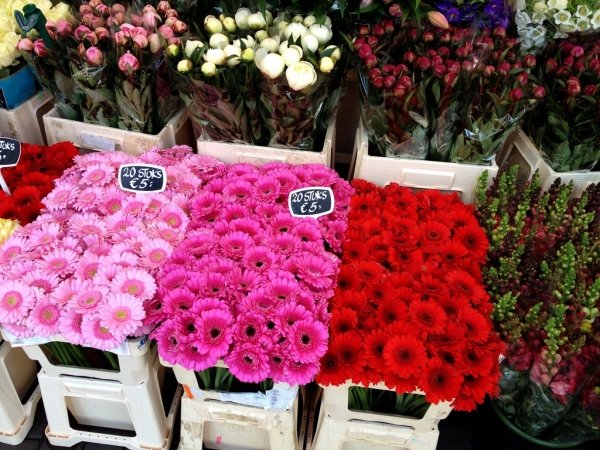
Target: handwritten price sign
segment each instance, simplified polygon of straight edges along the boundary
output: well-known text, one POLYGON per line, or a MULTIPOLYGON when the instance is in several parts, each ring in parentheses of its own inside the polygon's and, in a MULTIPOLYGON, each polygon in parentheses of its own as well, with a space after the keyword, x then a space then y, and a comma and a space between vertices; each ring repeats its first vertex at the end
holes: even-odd
POLYGON ((334 209, 334 197, 331 188, 323 187, 310 187, 295 190, 290 192, 288 201, 290 213, 295 217, 308 217, 317 218, 324 215, 330 214, 334 209))
POLYGON ((20 159, 21 153, 21 143, 16 140, 8 138, 0 138, 0 168, 7 167, 13 167, 17 165, 20 159))
POLYGON ((125 191, 137 193, 155 193, 165 191, 167 176, 166 171, 163 167, 147 164, 126 164, 119 167, 118 179, 120 188, 125 191))

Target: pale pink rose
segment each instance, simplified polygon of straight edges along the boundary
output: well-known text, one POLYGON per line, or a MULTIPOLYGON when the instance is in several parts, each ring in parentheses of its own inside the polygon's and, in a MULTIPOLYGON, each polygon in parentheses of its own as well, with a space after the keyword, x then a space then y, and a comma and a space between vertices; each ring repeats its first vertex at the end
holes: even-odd
POLYGON ((46 49, 44 41, 41 39, 37 39, 33 44, 33 50, 36 55, 40 57, 44 57, 47 56, 47 49, 46 49))
POLYGON ((66 36, 72 32, 72 27, 71 23, 65 20, 59 20, 56 24, 56 31, 57 35, 62 37, 66 36))
POLYGON ((145 28, 141 27, 134 27, 131 31, 131 36, 142 35, 145 37, 147 37, 149 33, 145 28))
POLYGON ((135 28, 136 27, 129 23, 123 23, 120 27, 120 31, 124 32, 126 36, 131 36, 135 28))
POLYGON ((110 7, 104 4, 100 4, 96 7, 96 11, 102 15, 104 17, 108 17, 110 14, 110 7))
POLYGON ((128 50, 128 52, 121 56, 118 61, 118 66, 121 71, 126 73, 129 71, 135 71, 139 70, 140 66, 139 60, 132 54, 128 50))
POLYGON ((176 10, 174 9, 170 9, 165 12, 165 17, 169 18, 172 17, 178 18, 178 14, 176 10))
POLYGON ((119 31, 115 33, 114 37, 115 41, 118 46, 125 46, 127 43, 127 37, 124 31, 119 31))
POLYGON ((79 7, 79 12, 82 16, 88 14, 93 14, 93 8, 88 4, 84 4, 79 7))
POLYGON ((102 0, 89 0, 88 3, 92 8, 98 8, 96 7, 102 3, 102 0))
POLYGON ((173 26, 173 30, 177 33, 179 34, 183 33, 187 30, 187 26, 183 21, 177 20, 173 26))
POLYGON ((156 12, 152 12, 148 11, 149 12, 144 12, 143 17, 143 26, 147 29, 153 30, 157 27, 160 22, 160 17, 156 12))
POLYGON ((118 13, 126 14, 126 9, 123 5, 119 4, 115 4, 111 7, 111 11, 112 15, 116 15, 118 13))
POLYGON ((162 50, 162 46, 160 41, 160 37, 155 33, 152 33, 148 38, 150 48, 151 52, 155 54, 162 50))
POLYGON ((97 36, 99 40, 106 39, 110 37, 110 33, 107 28, 102 27, 98 27, 100 28, 96 28, 94 31, 97 36))
POLYGON ((20 39, 17 45, 17 49, 20 51, 24 51, 31 52, 33 49, 34 45, 32 40, 28 38, 22 38, 24 39, 20 39))
POLYGON ((98 42, 98 38, 95 32, 90 31, 90 32, 83 36, 82 41, 86 41, 93 45, 96 45, 98 42))
POLYGON ((176 17, 168 17, 165 21, 165 25, 170 26, 168 27, 173 27, 174 25, 178 20, 178 18, 176 17))
POLYGON ((143 49, 147 47, 149 43, 148 40, 145 35, 138 34, 133 37, 134 44, 138 47, 138 48, 143 49))
POLYGON ((175 36, 174 32, 172 28, 166 25, 164 25, 159 28, 159 32, 161 35, 167 39, 171 38, 175 36))
POLYGON ((168 1, 164 0, 162 0, 158 3, 157 8, 158 12, 163 13, 164 13, 170 9, 171 9, 171 7, 168 1))
POLYGON ((87 49, 85 53, 86 61, 90 64, 96 66, 100 65, 103 61, 104 60, 104 56, 101 50, 100 50, 96 47, 92 46, 87 49))
POLYGON ((57 22, 52 19, 47 19, 45 26, 46 29, 49 35, 54 39, 56 38, 56 23, 57 22))
POLYGON ((75 30, 74 35, 77 40, 80 40, 88 33, 92 31, 86 26, 84 25, 79 25, 75 30))
POLYGON ((125 23, 126 17, 124 13, 119 13, 121 12, 117 13, 112 16, 117 24, 121 25, 125 23))
POLYGON ((133 14, 131 16, 131 21, 132 25, 137 26, 143 26, 143 20, 142 16, 133 14))
POLYGON ((181 43, 181 39, 177 37, 173 37, 168 39, 168 45, 174 45, 179 46, 181 43))

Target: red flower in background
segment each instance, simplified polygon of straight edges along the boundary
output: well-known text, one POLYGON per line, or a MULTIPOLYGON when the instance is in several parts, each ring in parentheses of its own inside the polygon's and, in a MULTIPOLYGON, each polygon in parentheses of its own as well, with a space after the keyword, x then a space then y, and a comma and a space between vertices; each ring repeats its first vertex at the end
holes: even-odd
POLYGON ((15 219, 19 221, 22 226, 34 221, 43 207, 41 200, 53 189, 53 180, 61 176, 66 169, 73 165, 73 158, 79 153, 73 143, 63 142, 47 147, 22 143, 20 160, 17 166, 3 169, 2 174, 7 183, 12 195, 8 196, 4 192, 0 192, 0 218, 15 219))
POLYGON ((499 375, 498 356, 502 349, 502 344, 492 326, 490 318, 491 305, 481 281, 481 264, 485 261, 488 244, 486 234, 479 226, 471 206, 463 204, 456 194, 448 195, 435 191, 422 191, 415 194, 409 189, 393 184, 380 188, 369 182, 358 180, 353 183, 357 193, 351 201, 348 228, 336 294, 331 303, 330 349, 321 362, 321 372, 317 378, 318 383, 337 385, 350 381, 366 385, 384 382, 388 388, 404 393, 419 388, 425 392, 427 402, 452 401, 457 410, 470 410, 483 401, 485 394, 496 395, 499 375))

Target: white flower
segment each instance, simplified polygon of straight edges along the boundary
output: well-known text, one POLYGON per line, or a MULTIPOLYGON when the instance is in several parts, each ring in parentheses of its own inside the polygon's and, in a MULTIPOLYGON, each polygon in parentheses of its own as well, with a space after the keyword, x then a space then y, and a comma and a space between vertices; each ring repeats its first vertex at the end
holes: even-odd
POLYGON ((591 20, 592 25, 594 29, 596 29, 600 28, 600 9, 595 11, 591 20))
POLYGON ((322 59, 321 57, 319 68, 322 73, 328 73, 333 69, 334 65, 334 61, 329 57, 323 57, 322 59))
POLYGON ((241 48, 254 48, 254 47, 256 43, 253 37, 251 36, 247 36, 246 38, 238 39, 236 39, 233 43, 233 45, 235 45, 241 48))
POLYGON ((216 66, 214 63, 210 62, 206 62, 201 66, 201 70, 203 74, 207 77, 211 77, 215 76, 216 72, 216 66))
POLYGON ((262 13, 258 12, 256 13, 250 14, 247 19, 247 22, 250 29, 254 29, 255 30, 259 29, 263 29, 267 27, 267 23, 266 19, 263 15, 262 13))
POLYGON ((545 2, 541 1, 537 1, 533 6, 533 11, 539 13, 543 13, 545 14, 549 9, 545 2))
POLYGON ((341 57, 341 52, 340 48, 334 45, 330 45, 323 50, 326 52, 332 51, 330 52, 332 53, 328 56, 333 60, 334 63, 338 61, 341 57))
POLYGON ((237 25, 238 29, 245 30, 249 28, 248 21, 248 17, 250 16, 251 12, 248 8, 239 8, 235 15, 235 21, 237 25))
POLYGON ((270 26, 273 24, 273 17, 272 13, 268 10, 265 12, 267 25, 270 26))
POLYGON ((301 15, 296 15, 292 18, 292 22, 295 23, 303 23, 304 19, 301 15))
POLYGON ((209 42, 210 47, 214 49, 218 49, 216 48, 222 49, 229 44, 229 38, 225 35, 221 33, 216 33, 211 36, 209 42))
MULTIPOLYGON (((266 75, 272 79, 276 79, 282 74, 285 67, 285 62, 282 56, 276 53, 270 53, 263 57, 261 61, 259 67, 262 73, 266 75)), ((258 58, 258 50, 256 55, 258 58)))
POLYGON ((575 22, 571 19, 570 20, 566 22, 561 24, 559 27, 560 31, 564 32, 565 33, 571 33, 577 31, 577 27, 575 22))
POLYGON ((586 18, 579 18, 576 23, 576 27, 578 31, 585 31, 591 28, 591 25, 588 19, 586 18))
POLYGON ((210 15, 205 18, 204 22, 204 26, 205 30, 211 34, 217 33, 221 33, 223 30, 223 25, 221 21, 213 15, 210 15))
POLYGON ((187 59, 182 59, 184 60, 179 61, 177 65, 177 71, 181 73, 186 73, 193 69, 193 64, 191 60, 187 59))
POLYGON ((554 14, 554 20, 556 25, 565 24, 569 23, 571 18, 571 13, 568 11, 561 10, 554 14))
POLYGON ((581 18, 585 18, 591 15, 592 15, 592 11, 589 9, 587 5, 578 5, 575 13, 574 16, 581 18))
POLYGON ((568 0, 548 0, 547 4, 549 9, 564 10, 567 8, 568 4, 568 0))
POLYGON ((267 50, 264 48, 260 48, 256 50, 254 58, 256 66, 260 69, 262 60, 269 54, 267 50))
POLYGON ((326 44, 332 37, 332 31, 327 27, 323 25, 315 24, 309 28, 309 33, 316 37, 320 45, 326 44))
POLYGON ((191 57, 196 48, 200 48, 204 47, 204 43, 202 41, 194 40, 187 40, 185 44, 185 53, 188 58, 192 58, 191 57))
POLYGON ((279 32, 283 32, 287 27, 290 24, 286 21, 284 20, 277 22, 277 29, 279 32))
POLYGON ((289 66, 300 61, 302 57, 302 49, 298 46, 294 45, 285 49, 281 54, 285 62, 286 66, 289 66))
POLYGON ((223 25, 226 31, 231 32, 231 33, 236 31, 237 29, 237 25, 234 18, 230 17, 224 17, 222 20, 223 25))
POLYGON ((290 39, 290 35, 294 41, 308 33, 308 29, 301 23, 292 22, 286 27, 283 32, 286 39, 290 39))
POLYGON ((299 91, 313 84, 317 81, 317 74, 313 65, 306 61, 301 61, 290 66, 286 71, 286 78, 289 86, 294 90, 299 91))
POLYGON ((306 27, 310 27, 315 24, 316 24, 316 17, 313 15, 309 15, 304 18, 303 23, 306 27))
POLYGON ((533 23, 540 24, 541 24, 546 20, 546 16, 544 13, 538 12, 534 12, 531 18, 533 23))
POLYGON ((253 49, 251 48, 247 48, 242 52, 241 57, 244 62, 250 62, 254 61, 255 57, 255 53, 253 49))
POLYGON ((259 42, 261 42, 266 39, 269 38, 269 35, 267 31, 265 30, 258 30, 255 34, 255 39, 259 42))
POLYGON ((227 59, 227 65, 231 67, 235 66, 241 62, 242 51, 240 47, 233 45, 227 45, 224 49, 225 55, 227 59))
POLYGON ((223 49, 209 49, 204 55, 205 62, 206 61, 211 62, 215 64, 216 65, 224 65, 226 62, 226 57, 225 53, 223 49))
POLYGON ((260 47, 265 48, 270 52, 270 53, 275 52, 278 50, 279 44, 275 39, 269 37, 265 39, 260 43, 260 47))
POLYGON ((304 50, 305 51, 309 51, 313 53, 315 53, 319 47, 319 43, 316 37, 311 34, 305 34, 301 39, 301 43, 304 50))

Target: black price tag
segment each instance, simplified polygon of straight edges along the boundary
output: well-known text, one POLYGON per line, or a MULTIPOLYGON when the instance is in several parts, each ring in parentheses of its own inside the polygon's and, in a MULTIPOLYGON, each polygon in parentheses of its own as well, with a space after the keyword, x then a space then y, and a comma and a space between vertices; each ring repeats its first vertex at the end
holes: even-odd
POLYGON ((18 140, 7 138, 0 137, 0 168, 9 167, 13 167, 17 165, 20 159, 21 153, 21 144, 18 140))
POLYGON ((125 191, 137 193, 157 193, 165 190, 167 178, 166 170, 162 167, 148 164, 126 164, 119 167, 118 179, 120 188, 125 191))
POLYGON ((309 187, 295 190, 289 193, 289 209, 292 216, 297 217, 308 217, 317 218, 324 215, 330 214, 334 209, 335 202, 332 189, 327 187, 309 187))

